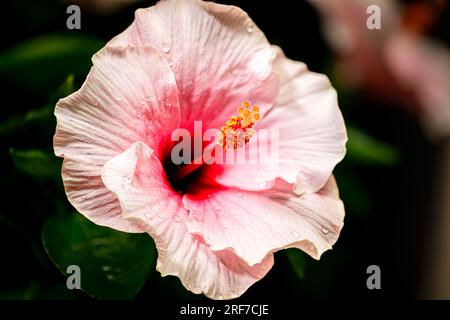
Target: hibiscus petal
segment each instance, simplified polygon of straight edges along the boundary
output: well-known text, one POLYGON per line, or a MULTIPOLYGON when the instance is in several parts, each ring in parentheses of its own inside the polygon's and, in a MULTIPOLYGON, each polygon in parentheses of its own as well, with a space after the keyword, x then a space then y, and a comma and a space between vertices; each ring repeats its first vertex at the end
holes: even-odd
POLYGON ((122 152, 134 141, 143 140, 156 148, 165 139, 170 139, 171 128, 179 126, 179 114, 178 93, 171 70, 159 57, 155 50, 149 47, 107 48, 93 58, 94 64, 85 82, 79 91, 59 101, 55 110, 57 125, 54 141, 54 150, 56 155, 64 158, 62 174, 66 192, 69 200, 76 209, 88 218, 98 224, 129 232, 141 232, 139 227, 121 218, 121 209, 115 196, 103 186, 99 173, 107 160, 122 152))
POLYGON ((193 234, 200 236, 214 250, 230 249, 250 265, 256 264, 273 252, 284 248, 295 247, 303 250, 315 259, 319 259, 322 253, 331 248, 336 241, 343 226, 344 208, 342 201, 340 201, 336 184, 332 176, 322 191, 312 194, 304 194, 300 196, 293 193, 285 182, 278 182, 274 188, 266 191, 254 192, 231 189, 211 189, 209 193, 189 194, 183 198, 184 207, 189 210, 189 217, 187 222, 188 230, 193 234))
POLYGON ((269 255, 260 263, 251 267, 229 250, 224 250, 213 252, 207 244, 200 238, 188 232, 186 226, 187 212, 182 205, 181 196, 171 189, 168 183, 162 166, 159 160, 148 146, 141 142, 136 142, 126 151, 107 162, 102 171, 102 179, 107 188, 116 194, 123 210, 123 217, 138 224, 150 234, 155 241, 158 251, 158 257, 157 268, 163 276, 170 275, 178 276, 185 287, 197 294, 202 293, 213 299, 227 299, 240 296, 247 288, 260 279, 269 271, 273 264, 273 256, 269 255))
POLYGON ((272 106, 277 94, 278 78, 272 71, 273 50, 264 35, 255 25, 244 11, 236 7, 195 0, 175 0, 173 1, 161 1, 154 7, 137 10, 134 23, 125 31, 113 39, 107 46, 142 45, 150 45, 156 48, 171 66, 175 75, 181 98, 183 127, 191 128, 193 121, 203 121, 204 128, 218 128, 233 114, 243 101, 250 100, 261 107, 261 115, 272 106))
MULTIPOLYGON (((224 165, 221 173, 216 176, 216 181, 223 185, 236 187, 248 190, 255 190, 268 189, 274 185, 276 178, 280 178, 290 183, 297 183, 295 191, 300 194, 304 192, 313 193, 322 188, 329 178, 336 164, 343 159, 346 150, 345 146, 347 139, 346 128, 338 105, 336 92, 326 76, 308 71, 305 64, 287 59, 279 48, 275 47, 277 58, 275 62, 275 68, 281 75, 280 91, 276 106, 257 124, 256 129, 278 130, 278 157, 269 161, 262 161, 257 164, 248 164, 224 165)), ((258 145, 268 145, 272 138, 270 133, 264 136, 258 135, 258 145)), ((249 147, 251 151, 262 150, 254 147, 255 142, 251 140, 249 147)))

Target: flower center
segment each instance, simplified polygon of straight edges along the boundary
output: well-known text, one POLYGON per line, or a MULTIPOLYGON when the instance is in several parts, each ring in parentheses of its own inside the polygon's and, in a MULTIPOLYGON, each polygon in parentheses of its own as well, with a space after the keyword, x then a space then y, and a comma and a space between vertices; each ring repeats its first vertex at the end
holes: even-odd
MULTIPOLYGON (((218 133, 214 144, 210 144, 207 148, 213 148, 218 145, 225 151, 230 151, 235 150, 244 146, 249 142, 251 138, 255 133, 253 127, 260 119, 259 107, 255 105, 252 106, 250 102, 244 101, 237 111, 237 114, 230 117, 221 128, 218 133)), ((203 152, 197 157, 202 157, 200 162, 195 159, 188 164, 176 166, 170 161, 165 162, 165 167, 170 183, 174 189, 182 193, 185 192, 188 185, 197 179, 203 170, 199 170, 208 159, 205 159, 205 152, 203 152)))

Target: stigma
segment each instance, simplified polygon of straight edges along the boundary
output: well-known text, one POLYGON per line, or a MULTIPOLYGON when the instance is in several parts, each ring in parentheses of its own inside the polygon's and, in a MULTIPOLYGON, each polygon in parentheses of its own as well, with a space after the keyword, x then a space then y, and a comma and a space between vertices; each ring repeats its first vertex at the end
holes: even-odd
POLYGON ((221 127, 218 139, 218 143, 225 151, 238 149, 244 146, 248 143, 255 132, 253 127, 260 119, 259 107, 255 105, 251 106, 251 102, 244 101, 237 110, 237 114, 232 116, 226 121, 224 126, 221 127))

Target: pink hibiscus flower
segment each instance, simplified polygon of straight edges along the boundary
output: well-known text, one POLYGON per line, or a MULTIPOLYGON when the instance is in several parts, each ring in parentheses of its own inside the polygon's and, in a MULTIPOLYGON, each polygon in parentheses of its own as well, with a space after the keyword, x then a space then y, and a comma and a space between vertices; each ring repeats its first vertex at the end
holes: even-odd
MULTIPOLYGON (((138 10, 133 24, 93 57, 93 67, 80 90, 58 102, 55 112, 57 125, 54 143, 55 154, 64 158, 62 173, 67 196, 75 208, 93 222, 126 232, 147 232, 155 241, 158 251, 157 269, 164 275, 177 275, 185 287, 197 294, 202 293, 213 299, 228 299, 237 297, 269 271, 274 262, 273 253, 278 250, 293 247, 301 249, 316 259, 336 242, 343 225, 344 211, 332 173, 333 167, 344 157, 347 135, 335 92, 327 77, 309 71, 305 64, 287 59, 279 48, 270 45, 264 35, 240 8, 195 0, 160 1, 155 7, 138 10), (278 161, 253 164, 208 164, 180 166, 173 165, 170 154, 174 144, 170 135, 179 127, 193 132, 194 121, 202 121, 203 128, 223 129, 242 103, 248 100, 259 106, 258 120, 253 129, 279 129, 278 161)), ((249 145, 254 141, 249 134, 249 145)))

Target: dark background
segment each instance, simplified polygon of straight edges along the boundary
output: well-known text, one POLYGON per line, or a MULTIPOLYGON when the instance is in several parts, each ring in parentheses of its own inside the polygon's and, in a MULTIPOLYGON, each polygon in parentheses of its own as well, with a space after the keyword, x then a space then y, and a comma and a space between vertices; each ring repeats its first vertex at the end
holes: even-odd
MULTIPOLYGON (((428 271, 424 262, 425 244, 430 236, 433 217, 429 213, 434 197, 434 182, 439 173, 440 152, 438 144, 428 142, 414 118, 396 106, 375 102, 363 93, 341 94, 338 89, 341 108, 346 122, 361 128, 373 137, 396 148, 400 155, 400 160, 389 165, 369 165, 346 158, 336 169, 337 179, 346 208, 345 226, 333 250, 326 253, 319 262, 305 257, 304 277, 298 279, 285 253, 277 252, 275 266, 266 277, 251 287, 241 298, 272 300, 279 298, 311 299, 386 298, 420 298, 422 280, 428 271), (382 273, 382 290, 368 290, 366 286, 366 268, 371 264, 379 265, 382 273)), ((41 232, 46 220, 60 208, 70 210, 61 185, 48 181, 40 181, 18 170, 11 159, 9 148, 20 149, 37 148, 51 152, 55 121, 51 120, 0 135, 0 253, 0 299, 92 299, 83 293, 65 290, 65 278, 52 263, 42 247, 41 232)), ((82 29, 70 31, 66 28, 66 3, 46 0, 2 1, 0 16, 1 52, 37 36, 50 33, 91 35, 105 42, 122 31, 132 22, 136 8, 152 5, 155 1, 146 1, 129 6, 117 13, 104 16, 82 10, 82 29)), ((305 62, 311 70, 329 74, 333 56, 322 35, 318 13, 305 1, 243 1, 218 1, 239 6, 249 14, 271 42, 282 47, 288 57, 305 62)), ((1 100, 0 123, 8 122, 16 116, 49 103, 57 88, 69 73, 74 73, 76 89, 83 82, 89 68, 70 66, 70 60, 24 66, 26 72, 18 75, 0 73, 1 100), (29 84, 30 77, 38 79, 34 84, 29 84)), ((178 280, 172 277, 162 278, 155 271, 135 299, 199 299, 184 290, 178 280)), ((430 35, 448 43, 448 9, 430 35)))

